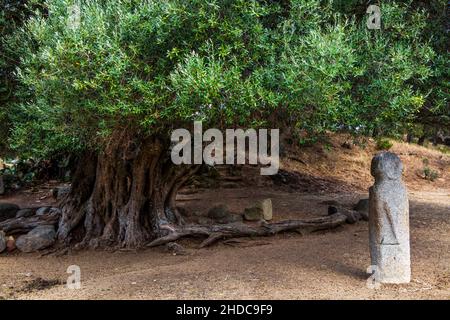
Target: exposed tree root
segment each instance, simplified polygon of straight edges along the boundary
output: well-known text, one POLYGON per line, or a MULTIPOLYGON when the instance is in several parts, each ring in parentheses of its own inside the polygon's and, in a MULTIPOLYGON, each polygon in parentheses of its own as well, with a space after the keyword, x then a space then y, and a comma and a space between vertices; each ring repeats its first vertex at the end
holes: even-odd
POLYGON ((361 220, 369 221, 368 220, 368 213, 366 212, 359 212, 354 210, 350 210, 342 207, 339 207, 329 206, 328 210, 329 214, 333 214, 338 213, 346 216, 346 222, 350 224, 353 224, 361 220))
POLYGON ((198 170, 199 166, 193 165, 173 165, 166 144, 157 137, 151 137, 144 139, 137 135, 126 131, 117 131, 115 136, 104 150, 97 153, 87 154, 85 159, 74 175, 71 191, 61 204, 62 215, 57 234, 59 242, 69 245, 75 244, 77 249, 86 247, 124 248, 133 249, 145 246, 153 238, 168 235, 165 226, 183 224, 183 219, 176 206, 176 195, 181 186, 198 170))
POLYGON ((36 227, 46 225, 57 225, 59 220, 59 214, 44 214, 46 215, 27 217, 13 218, 0 222, 0 230, 4 231, 7 234, 11 234, 26 233, 36 227))
POLYGON ((178 240, 183 237, 194 236, 202 236, 207 238, 200 244, 200 248, 208 246, 221 239, 243 237, 268 236, 286 231, 309 232, 332 229, 344 224, 347 220, 347 216, 341 213, 337 213, 329 216, 306 220, 289 220, 271 223, 263 222, 255 226, 249 225, 241 222, 219 225, 194 225, 176 226, 172 227, 168 235, 159 238, 154 240, 147 245, 149 247, 154 247, 178 240))

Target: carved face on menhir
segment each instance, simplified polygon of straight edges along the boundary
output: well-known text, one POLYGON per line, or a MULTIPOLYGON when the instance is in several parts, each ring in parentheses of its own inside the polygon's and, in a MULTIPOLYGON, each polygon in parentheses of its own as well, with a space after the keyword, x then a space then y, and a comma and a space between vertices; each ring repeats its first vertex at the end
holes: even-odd
POLYGON ((383 179, 396 180, 400 179, 402 174, 403 168, 402 163, 400 159, 396 154, 389 152, 381 152, 375 156, 372 160, 371 167, 371 175, 375 177, 375 180, 383 179))

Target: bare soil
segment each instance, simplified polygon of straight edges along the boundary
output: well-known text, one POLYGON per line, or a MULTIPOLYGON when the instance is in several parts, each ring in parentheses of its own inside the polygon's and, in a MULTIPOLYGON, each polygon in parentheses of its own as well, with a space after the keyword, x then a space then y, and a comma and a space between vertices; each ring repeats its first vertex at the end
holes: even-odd
MULTIPOLYGON (((362 221, 330 231, 308 234, 286 233, 270 237, 221 242, 208 248, 197 249, 201 239, 185 239, 177 243, 185 249, 160 247, 136 251, 71 251, 64 255, 35 253, 25 254, 16 251, 0 255, 0 299, 450 299, 450 157, 436 151, 412 145, 394 143, 393 151, 400 155, 406 167, 404 178, 409 190, 410 208, 412 269, 412 282, 405 285, 383 285, 378 289, 369 289, 366 284, 369 276, 366 271, 370 264, 367 222, 362 221), (82 288, 77 290, 66 288, 67 268, 71 265, 80 265, 82 288), (439 172, 439 178, 433 182, 425 180, 420 176, 424 158, 429 159, 429 165, 439 172)), ((356 146, 351 149, 341 148, 342 136, 331 140, 332 151, 314 148, 291 154, 294 159, 283 159, 282 169, 299 176, 294 186, 274 183, 256 182, 252 185, 229 188, 224 187, 184 191, 178 198, 178 204, 192 216, 205 214, 210 207, 217 204, 227 204, 233 212, 241 212, 257 199, 272 198, 274 220, 307 218, 326 215, 328 202, 333 199, 348 208, 367 195, 366 189, 374 182, 368 173, 371 156, 376 152, 371 141, 364 149, 356 146)), ((54 201, 44 193, 23 192, 5 197, 0 200, 38 206, 54 201)))

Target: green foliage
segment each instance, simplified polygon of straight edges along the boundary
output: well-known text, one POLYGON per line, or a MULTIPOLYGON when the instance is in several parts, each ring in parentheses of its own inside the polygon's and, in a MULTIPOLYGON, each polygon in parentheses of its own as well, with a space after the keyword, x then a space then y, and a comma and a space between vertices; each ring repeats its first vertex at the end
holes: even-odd
POLYGON ((376 141, 376 148, 379 150, 387 150, 391 149, 393 145, 391 141, 389 139, 385 138, 378 138, 376 141))
POLYGON ((428 167, 424 167, 423 171, 424 177, 427 180, 434 181, 439 177, 439 173, 436 171, 428 167))
MULTIPOLYGON (((205 126, 223 127, 238 126, 292 127, 301 141, 315 141, 319 135, 329 130, 345 130, 360 134, 395 135, 410 127, 425 108, 433 114, 446 108, 448 87, 444 74, 449 61, 441 42, 434 47, 433 37, 442 24, 430 26, 427 8, 412 6, 410 2, 394 1, 382 4, 382 30, 368 30, 365 25, 365 1, 355 1, 355 7, 340 1, 298 0, 287 1, 197 0, 140 1, 136 0, 111 1, 93 0, 80 1, 81 17, 79 26, 69 25, 71 0, 47 0, 14 35, 2 35, 2 44, 8 52, 19 56, 20 64, 15 75, 20 84, 4 112, 12 126, 9 136, 9 145, 23 154, 40 156, 61 151, 75 151, 88 147, 102 147, 114 133, 126 130, 149 134, 166 135, 172 128, 187 127, 195 120, 202 120, 205 126)), ((430 6, 430 12, 440 11, 430 6)), ((440 5, 444 0, 434 1, 440 5)))
MULTIPOLYGON (((15 70, 20 62, 21 50, 17 42, 14 46, 8 45, 4 41, 0 41, 0 153, 3 155, 9 153, 10 149, 7 142, 7 137, 11 126, 10 111, 9 106, 17 101, 15 93, 18 79, 14 75, 15 70)), ((11 37, 14 33, 32 13, 32 11, 38 7, 34 1, 16 0, 0 0, 0 39, 11 37)))
POLYGON ((437 151, 438 149, 441 153, 445 154, 450 155, 450 147, 449 147, 445 145, 438 145, 437 147, 437 151))
POLYGON ((434 181, 439 177, 439 173, 435 170, 431 169, 429 166, 429 160, 426 158, 423 159, 423 164, 424 166, 422 172, 423 170, 423 178, 430 181, 434 181))

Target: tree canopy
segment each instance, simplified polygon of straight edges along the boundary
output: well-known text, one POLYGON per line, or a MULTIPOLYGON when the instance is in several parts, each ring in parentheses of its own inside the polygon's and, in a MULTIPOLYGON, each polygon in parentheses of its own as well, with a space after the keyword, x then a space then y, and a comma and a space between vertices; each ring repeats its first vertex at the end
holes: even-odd
POLYGON ((344 130, 365 134, 398 134, 425 119, 431 119, 442 126, 449 125, 448 90, 448 62, 445 0, 434 0, 426 3, 411 1, 385 1, 380 5, 382 24, 380 31, 366 28, 366 1, 325 1, 313 0, 271 1, 223 0, 113 1, 91 0, 48 0, 29 2, 21 23, 14 23, 4 10, 2 14, 2 66, 14 81, 14 91, 9 91, 10 84, 2 81, 3 108, 0 119, 10 148, 28 155, 45 156, 53 152, 102 147, 115 131, 132 131, 147 135, 164 135, 172 129, 190 125, 195 120, 203 120, 204 126, 225 127, 249 127, 268 126, 294 129, 302 137, 310 138, 329 130, 344 130), (72 5, 79 5, 79 23, 73 19, 72 5))

